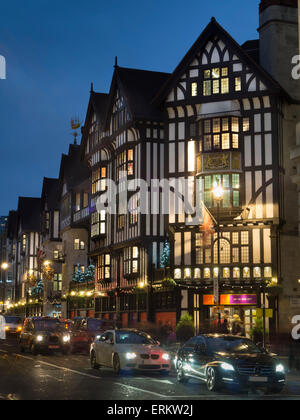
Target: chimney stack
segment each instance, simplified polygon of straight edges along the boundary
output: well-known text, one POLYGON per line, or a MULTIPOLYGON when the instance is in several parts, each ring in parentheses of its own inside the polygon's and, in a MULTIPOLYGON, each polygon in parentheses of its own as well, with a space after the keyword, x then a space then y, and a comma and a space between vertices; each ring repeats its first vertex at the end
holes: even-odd
POLYGON ((293 65, 292 63, 293 57, 299 55, 299 11, 298 4, 300 0, 261 0, 260 7, 260 26, 258 30, 260 35, 260 64, 290 95, 294 99, 299 101, 300 97, 299 80, 294 80, 292 76, 293 65))

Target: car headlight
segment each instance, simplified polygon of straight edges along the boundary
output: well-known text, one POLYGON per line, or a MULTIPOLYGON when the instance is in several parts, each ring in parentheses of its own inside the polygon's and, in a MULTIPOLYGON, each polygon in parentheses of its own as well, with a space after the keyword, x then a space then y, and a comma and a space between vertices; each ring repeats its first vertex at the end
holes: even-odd
POLYGON ((277 366, 276 364, 276 373, 285 373, 285 368, 282 364, 278 364, 277 366))
POLYGON ((63 342, 66 343, 70 342, 70 335, 67 335, 63 336, 63 342))
POLYGON ((234 367, 230 364, 226 363, 222 363, 221 366, 221 368, 227 371, 235 371, 234 367))
POLYGON ((44 339, 45 338, 41 335, 39 335, 36 337, 36 341, 38 342, 42 342, 44 339))
POLYGON ((138 356, 134 353, 126 353, 126 359, 128 360, 132 360, 136 358, 138 356))
POLYGON ((162 355, 162 359, 166 360, 164 361, 169 361, 170 359, 170 355, 166 353, 162 355))

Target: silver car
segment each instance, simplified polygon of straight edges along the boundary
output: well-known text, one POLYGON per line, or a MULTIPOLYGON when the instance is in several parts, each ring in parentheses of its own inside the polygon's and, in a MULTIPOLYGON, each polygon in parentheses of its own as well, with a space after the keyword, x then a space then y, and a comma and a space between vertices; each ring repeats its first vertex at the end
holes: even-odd
POLYGON ((135 330, 114 330, 106 331, 103 335, 99 336, 91 346, 91 350, 90 354, 91 360, 91 365, 94 370, 103 367, 113 368, 116 374, 127 371, 158 372, 164 375, 169 375, 171 367, 171 356, 159 346, 159 343, 154 340, 146 333, 135 330))

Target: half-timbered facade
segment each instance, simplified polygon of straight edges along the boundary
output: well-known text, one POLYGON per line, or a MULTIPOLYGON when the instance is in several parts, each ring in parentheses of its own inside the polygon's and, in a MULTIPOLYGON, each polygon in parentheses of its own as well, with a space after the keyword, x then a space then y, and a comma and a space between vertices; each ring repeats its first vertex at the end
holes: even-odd
MULTIPOLYGON (((62 251, 63 255, 62 270, 62 317, 87 316, 93 309, 93 303, 89 297, 86 299, 85 293, 80 297, 80 284, 73 284, 74 275, 79 269, 83 274, 86 270, 88 265, 89 232, 90 214, 90 199, 89 190, 90 186, 89 171, 86 163, 81 160, 80 146, 76 145, 70 145, 68 154, 62 156, 59 178, 60 221, 60 238, 62 242, 62 251)), ((86 285, 82 285, 84 290, 86 289, 86 285)))
MULTIPOLYGON (((282 245, 289 235, 299 250, 299 234, 297 230, 285 230, 284 226, 299 216, 296 201, 288 208, 283 190, 295 191, 296 175, 291 178, 284 172, 291 162, 285 158, 290 154, 290 146, 285 139, 286 134, 295 142, 299 109, 292 85, 282 84, 282 79, 267 64, 262 52, 266 43, 265 34, 272 43, 272 32, 268 29, 281 11, 284 28, 289 32, 287 16, 297 17, 297 2, 262 2, 260 10, 261 23, 260 40, 249 41, 241 46, 213 19, 172 74, 159 73, 120 68, 116 65, 109 95, 92 92, 84 129, 82 146, 85 159, 89 161, 92 174, 91 256, 96 264, 97 315, 120 319, 125 324, 148 319, 176 324, 181 314, 189 312, 193 315, 197 329, 206 321, 225 314, 240 314, 249 333, 257 315, 256 310, 264 305, 274 311, 268 323, 271 331, 279 327, 281 298, 278 290, 296 279, 285 278, 286 273, 282 259, 286 252, 282 245), (146 203, 147 214, 140 214, 140 189, 129 181, 139 182, 145 182, 168 180, 171 186, 168 192, 169 211, 166 217, 162 210, 163 197, 160 190, 153 190, 146 203), (188 181, 188 190, 195 202, 197 195, 205 205, 204 218, 194 224, 173 189, 183 193, 186 187, 184 181, 188 181), (166 238, 171 244, 170 268, 164 270, 163 276, 173 278, 179 286, 174 290, 162 290, 158 277, 166 238), (118 185, 116 200, 116 215, 104 210, 98 211, 96 203, 99 199, 112 206, 112 190, 104 180, 109 178, 118 185), (213 192, 214 185, 221 185, 224 192, 219 210, 213 192), (217 278, 219 282, 220 305, 216 309, 213 285, 217 278), (208 233, 203 227, 206 214, 210 215, 214 229, 208 233), (135 289, 139 286, 148 292, 146 297, 140 299, 135 289), (135 193, 127 193, 124 177, 135 193), (287 120, 294 111, 294 121, 287 120), (220 231, 220 242, 216 230, 216 224, 220 231), (150 306, 157 316, 151 316, 150 306), (268 285, 266 299, 263 292, 268 285)), ((297 54, 298 39, 291 49, 297 54)), ((285 302, 283 312, 290 312, 285 302)), ((294 152, 290 158, 295 161, 297 157, 294 152)))
POLYGON ((44 292, 43 295, 44 305, 43 314, 46 316, 57 316, 61 315, 62 274, 62 264, 64 260, 62 244, 60 237, 60 211, 59 188, 59 179, 44 178, 41 199, 41 246, 38 253, 39 259, 40 271, 42 272, 44 292))

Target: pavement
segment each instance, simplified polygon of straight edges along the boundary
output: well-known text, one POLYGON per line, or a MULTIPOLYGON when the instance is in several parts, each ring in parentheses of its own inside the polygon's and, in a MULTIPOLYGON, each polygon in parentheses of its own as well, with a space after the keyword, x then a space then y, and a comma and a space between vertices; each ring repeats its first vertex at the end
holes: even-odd
POLYGON ((33 356, 29 354, 20 354, 16 339, 9 339, 5 342, 0 344, 0 400, 91 400, 122 401, 129 400, 133 401, 156 400, 168 402, 182 400, 190 401, 205 400, 255 400, 259 399, 268 400, 280 399, 287 400, 300 399, 300 375, 297 371, 288 374, 288 382, 282 394, 278 395, 267 395, 262 392, 254 393, 243 393, 233 394, 228 391, 214 394, 208 392, 205 385, 193 380, 186 384, 177 383, 174 372, 167 378, 154 373, 145 375, 136 374, 121 376, 116 376, 111 369, 103 369, 96 371, 91 369, 88 355, 79 355, 63 356, 59 354, 33 356))

